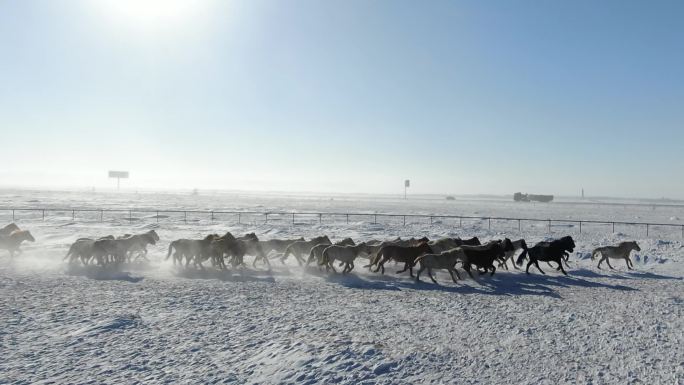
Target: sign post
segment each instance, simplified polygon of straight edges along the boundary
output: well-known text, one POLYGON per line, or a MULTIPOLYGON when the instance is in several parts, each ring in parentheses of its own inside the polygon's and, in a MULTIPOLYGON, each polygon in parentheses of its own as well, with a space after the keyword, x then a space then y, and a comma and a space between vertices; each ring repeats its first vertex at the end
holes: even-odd
POLYGON ((407 188, 410 187, 410 180, 406 179, 404 185, 404 198, 406 201, 407 197, 407 188))
POLYGON ((109 171, 108 175, 110 179, 111 178, 116 178, 117 180, 117 190, 121 189, 120 188, 120 179, 125 179, 129 178, 129 172, 127 171, 109 171))

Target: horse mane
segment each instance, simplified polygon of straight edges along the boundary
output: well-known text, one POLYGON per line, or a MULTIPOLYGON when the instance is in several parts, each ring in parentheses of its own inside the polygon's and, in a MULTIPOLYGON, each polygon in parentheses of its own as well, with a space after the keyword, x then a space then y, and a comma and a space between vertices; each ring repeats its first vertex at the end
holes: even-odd
POLYGON ((2 228, 2 230, 8 230, 12 229, 13 231, 20 230, 19 226, 14 223, 10 223, 2 228))

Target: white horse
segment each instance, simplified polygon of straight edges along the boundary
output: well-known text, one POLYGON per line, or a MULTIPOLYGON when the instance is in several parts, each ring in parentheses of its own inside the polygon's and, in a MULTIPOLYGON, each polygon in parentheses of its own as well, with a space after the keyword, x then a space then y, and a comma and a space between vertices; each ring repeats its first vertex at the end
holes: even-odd
POLYGON ((432 281, 436 284, 438 283, 432 274, 432 269, 444 269, 448 271, 453 281, 456 282, 455 273, 457 278, 461 278, 455 266, 457 262, 465 260, 466 256, 461 247, 457 247, 447 251, 442 252, 438 254, 437 253, 425 254, 417 258, 417 263, 421 266, 416 275, 416 282, 420 282, 419 277, 421 273, 426 269, 428 270, 428 274, 432 281))
POLYGON ((353 246, 333 245, 326 248, 325 249, 322 254, 322 260, 318 265, 326 265, 326 270, 331 269, 336 273, 337 272, 333 265, 335 260, 345 263, 345 267, 342 273, 345 274, 354 269, 354 261, 360 253, 370 253, 371 247, 364 243, 360 243, 360 244, 353 246))
POLYGON ((629 241, 627 242, 623 242, 616 246, 607 246, 596 248, 592 253, 592 260, 594 260, 600 253, 601 257, 598 264, 598 268, 600 269, 601 263, 605 260, 610 269, 615 269, 610 264, 609 259, 625 259, 628 269, 631 270, 633 266, 630 256, 631 251, 639 251, 641 250, 636 241, 629 241))
POLYGON ((20 246, 23 241, 27 241, 34 242, 35 239, 28 230, 15 230, 8 235, 4 235, 0 236, 0 248, 9 251, 11 259, 16 254, 21 254, 20 246))

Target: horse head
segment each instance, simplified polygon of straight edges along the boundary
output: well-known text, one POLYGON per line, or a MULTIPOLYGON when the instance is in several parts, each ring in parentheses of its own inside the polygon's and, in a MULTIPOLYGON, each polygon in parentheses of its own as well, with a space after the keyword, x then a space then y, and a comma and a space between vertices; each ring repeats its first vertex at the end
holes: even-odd
POLYGON ((414 246, 425 253, 432 253, 432 250, 430 246, 427 241, 422 241, 416 246, 414 246))
POLYGON ((516 249, 515 248, 512 242, 509 238, 505 238, 502 243, 502 245, 504 252, 508 251, 512 251, 516 249))
POLYGON ((520 239, 520 246, 523 250, 527 250, 528 248, 528 247, 525 240, 524 239, 520 239))
POLYGON ((146 233, 155 241, 155 242, 160 240, 160 239, 158 235, 155 230, 151 230, 146 233))
POLYGON ((312 239, 313 242, 317 244, 323 243, 332 244, 332 243, 326 234, 322 236, 316 237, 312 239))
POLYGON ((563 248, 565 250, 569 252, 573 252, 576 246, 571 236, 565 236, 560 239, 559 242, 563 248))
POLYGON ((16 238, 20 240, 21 241, 28 241, 33 242, 36 240, 35 239, 30 232, 31 231, 25 230, 14 230, 10 235, 10 237, 16 238))
POLYGON ((258 241, 258 238, 254 232, 250 233, 248 233, 241 237, 242 240, 249 240, 258 241))

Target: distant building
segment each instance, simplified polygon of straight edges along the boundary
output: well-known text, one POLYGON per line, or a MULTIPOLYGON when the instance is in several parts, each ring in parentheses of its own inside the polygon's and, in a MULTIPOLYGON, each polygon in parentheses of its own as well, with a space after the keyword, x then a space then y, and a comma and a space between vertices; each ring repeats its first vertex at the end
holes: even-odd
POLYGON ((513 197, 514 201, 527 202, 541 202, 546 203, 550 202, 554 199, 554 195, 543 195, 527 194, 523 194, 519 192, 516 192, 513 197))

